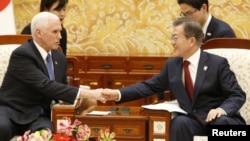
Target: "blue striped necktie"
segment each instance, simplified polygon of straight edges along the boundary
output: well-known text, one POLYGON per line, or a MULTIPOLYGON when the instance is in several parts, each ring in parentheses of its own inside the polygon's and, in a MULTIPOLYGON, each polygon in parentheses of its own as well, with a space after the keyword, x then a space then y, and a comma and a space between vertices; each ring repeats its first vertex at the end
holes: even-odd
MULTIPOLYGON (((46 58, 46 64, 49 75, 50 80, 53 80, 54 79, 53 66, 52 58, 50 54, 48 53, 47 57, 46 58)), ((44 108, 42 107, 40 111, 40 115, 42 116, 46 116, 46 113, 44 108)))
POLYGON ((47 64, 47 68, 49 75, 50 80, 53 80, 54 78, 53 65, 52 58, 50 54, 48 53, 47 57, 46 58, 47 64))

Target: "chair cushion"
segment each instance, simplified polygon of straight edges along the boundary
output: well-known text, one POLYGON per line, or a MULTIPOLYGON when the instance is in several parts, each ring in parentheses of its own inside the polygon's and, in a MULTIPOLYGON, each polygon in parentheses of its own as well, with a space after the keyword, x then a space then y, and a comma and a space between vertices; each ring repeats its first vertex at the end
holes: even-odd
POLYGON ((19 44, 12 44, 10 45, 0 45, 0 57, 1 55, 0 64, 0 87, 2 84, 2 82, 7 69, 9 63, 9 59, 11 54, 14 49, 15 49, 19 46, 21 45, 19 44))
POLYGON ((250 50, 246 49, 237 49, 231 48, 233 49, 226 49, 219 48, 215 49, 211 49, 207 50, 208 52, 222 56, 227 58, 231 67, 231 68, 234 72, 239 83, 239 84, 245 92, 247 97, 246 102, 240 110, 240 111, 242 115, 245 119, 248 125, 249 124, 250 126, 250 70, 250 50))

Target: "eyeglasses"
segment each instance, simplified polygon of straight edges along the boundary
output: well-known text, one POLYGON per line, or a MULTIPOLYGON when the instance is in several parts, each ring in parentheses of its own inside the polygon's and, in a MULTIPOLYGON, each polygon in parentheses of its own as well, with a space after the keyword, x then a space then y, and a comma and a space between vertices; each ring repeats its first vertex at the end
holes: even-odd
POLYGON ((196 8, 193 12, 189 11, 184 13, 182 11, 180 14, 181 17, 192 17, 193 15, 197 10, 196 8))

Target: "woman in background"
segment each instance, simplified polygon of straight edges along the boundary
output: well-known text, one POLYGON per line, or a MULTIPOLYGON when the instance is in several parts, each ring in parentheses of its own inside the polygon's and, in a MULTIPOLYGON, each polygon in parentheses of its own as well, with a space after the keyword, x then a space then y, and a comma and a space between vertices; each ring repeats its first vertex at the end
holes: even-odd
MULTIPOLYGON (((64 19, 66 14, 66 9, 68 2, 68 0, 41 0, 40 7, 40 12, 41 12, 45 11, 50 12, 58 16, 62 24, 64 19)), ((67 50, 67 33, 66 29, 62 25, 62 29, 61 34, 62 37, 60 41, 60 46, 64 55, 66 56, 67 50)), ((21 34, 31 34, 30 24, 29 24, 22 30, 21 34)))

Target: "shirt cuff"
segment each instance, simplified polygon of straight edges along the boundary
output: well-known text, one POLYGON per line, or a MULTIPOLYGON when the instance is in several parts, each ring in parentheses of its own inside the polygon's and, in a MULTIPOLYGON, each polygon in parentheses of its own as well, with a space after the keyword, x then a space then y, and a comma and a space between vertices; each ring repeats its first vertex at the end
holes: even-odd
POLYGON ((119 90, 117 90, 118 95, 118 99, 114 101, 119 102, 121 98, 121 94, 119 90))
POLYGON ((76 105, 79 100, 80 93, 80 89, 79 89, 76 97, 73 105, 76 106, 76 105))

